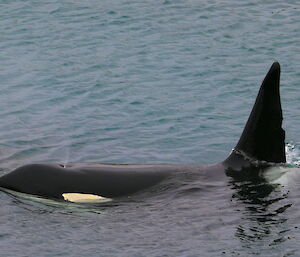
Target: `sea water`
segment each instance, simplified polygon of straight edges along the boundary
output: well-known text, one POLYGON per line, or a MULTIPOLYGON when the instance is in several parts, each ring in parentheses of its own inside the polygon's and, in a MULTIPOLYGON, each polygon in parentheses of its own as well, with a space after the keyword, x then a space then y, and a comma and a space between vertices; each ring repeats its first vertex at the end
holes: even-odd
POLYGON ((0 0, 0 174, 4 174, 21 165, 36 162, 58 162, 64 164, 75 162, 142 163, 212 163, 224 160, 238 140, 253 104, 261 82, 273 61, 280 61, 282 68, 281 93, 289 163, 294 167, 267 173, 266 178, 256 181, 228 181, 206 184, 199 181, 177 188, 156 192, 151 191, 98 205, 54 204, 0 191, 0 256, 246 256, 297 256, 300 250, 300 176, 298 167, 300 156, 300 86, 300 7, 298 1, 250 1, 166 0, 162 1, 92 0, 35 1, 31 0, 0 0))

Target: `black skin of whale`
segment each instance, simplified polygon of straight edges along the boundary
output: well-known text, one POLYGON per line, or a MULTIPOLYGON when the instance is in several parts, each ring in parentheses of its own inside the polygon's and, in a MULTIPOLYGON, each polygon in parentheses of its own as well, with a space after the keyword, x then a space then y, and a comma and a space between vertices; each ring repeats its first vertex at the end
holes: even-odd
POLYGON ((221 180, 226 178, 226 176, 239 176, 249 171, 260 170, 265 166, 269 166, 275 163, 286 163, 285 148, 285 133, 282 127, 282 113, 279 90, 280 74, 280 66, 278 62, 274 62, 262 83, 251 113, 238 143, 228 158, 224 161, 216 164, 208 165, 203 165, 193 164, 189 165, 165 164, 125 164, 121 165, 107 164, 84 164, 76 163, 64 166, 59 164, 31 164, 20 167, 7 174, 0 177, 0 187, 20 192, 53 199, 63 200, 62 193, 81 193, 92 194, 111 198, 129 195, 148 188, 167 180, 175 176, 183 177, 187 174, 191 174, 191 178, 196 179, 221 180), (253 165, 253 160, 259 161, 259 165, 253 165))

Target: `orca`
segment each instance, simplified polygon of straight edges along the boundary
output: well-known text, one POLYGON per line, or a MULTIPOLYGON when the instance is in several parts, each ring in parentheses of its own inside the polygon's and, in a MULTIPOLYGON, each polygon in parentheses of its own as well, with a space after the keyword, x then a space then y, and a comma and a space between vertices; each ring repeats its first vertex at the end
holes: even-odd
POLYGON ((263 81, 252 110, 238 143, 232 151, 227 159, 219 163, 209 165, 191 164, 116 164, 72 163, 67 165, 42 163, 22 166, 0 177, 0 187, 6 189, 50 199, 72 201, 72 196, 85 195, 87 199, 113 198, 126 196, 151 188, 155 185, 171 180, 175 176, 183 178, 190 174, 186 181, 192 181, 196 179, 221 180, 229 176, 239 176, 259 170, 274 164, 286 162, 285 149, 285 132, 282 128, 282 112, 279 88, 280 80, 280 66, 278 62, 274 62, 263 81))

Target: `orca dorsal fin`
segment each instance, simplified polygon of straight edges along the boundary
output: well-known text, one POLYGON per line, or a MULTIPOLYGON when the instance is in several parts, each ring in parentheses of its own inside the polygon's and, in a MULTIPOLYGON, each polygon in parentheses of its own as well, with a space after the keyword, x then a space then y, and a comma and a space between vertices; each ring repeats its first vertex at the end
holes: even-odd
POLYGON ((250 157, 259 160, 276 163, 282 163, 286 162, 285 147, 285 132, 282 128, 282 119, 283 121, 279 89, 280 81, 280 66, 278 62, 274 62, 262 83, 259 92, 252 110, 239 141, 234 149, 239 152, 241 152, 250 157))

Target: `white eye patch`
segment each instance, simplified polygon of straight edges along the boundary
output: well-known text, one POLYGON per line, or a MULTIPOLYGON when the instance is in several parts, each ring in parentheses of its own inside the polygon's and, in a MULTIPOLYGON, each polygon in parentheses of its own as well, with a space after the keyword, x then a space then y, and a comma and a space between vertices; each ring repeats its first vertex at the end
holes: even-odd
POLYGON ((111 201, 113 199, 104 197, 97 195, 81 193, 63 193, 62 195, 64 199, 65 200, 70 202, 79 203, 101 203, 111 201))

